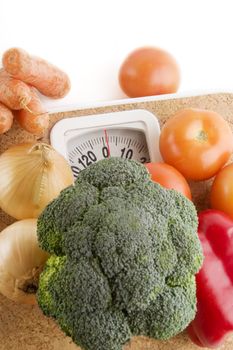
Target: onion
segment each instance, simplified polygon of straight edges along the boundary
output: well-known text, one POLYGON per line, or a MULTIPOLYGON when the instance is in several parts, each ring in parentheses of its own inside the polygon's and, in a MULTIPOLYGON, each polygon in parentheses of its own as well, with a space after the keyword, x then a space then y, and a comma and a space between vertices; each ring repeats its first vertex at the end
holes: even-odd
POLYGON ((69 165, 65 159, 49 145, 42 143, 30 144, 21 144, 10 148, 0 156, 0 207, 8 214, 17 219, 36 218, 42 211, 49 202, 58 196, 61 190, 73 183, 73 176, 69 165))
POLYGON ((0 291, 2 294, 10 299, 20 303, 29 304, 36 304, 36 298, 35 294, 37 290, 39 275, 49 255, 38 247, 36 230, 37 228, 37 219, 27 219, 25 220, 19 221, 9 226, 1 232, 0 237, 0 291))

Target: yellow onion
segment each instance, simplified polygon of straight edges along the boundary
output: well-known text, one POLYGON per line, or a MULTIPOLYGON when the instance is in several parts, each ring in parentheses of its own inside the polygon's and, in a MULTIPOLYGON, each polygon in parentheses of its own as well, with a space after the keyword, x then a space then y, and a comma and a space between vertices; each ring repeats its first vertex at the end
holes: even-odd
POLYGON ((19 221, 9 226, 0 233, 0 292, 6 297, 19 303, 30 304, 36 304, 36 297, 35 295, 38 285, 39 276, 48 257, 48 254, 39 248, 36 234, 37 220, 35 219, 28 219, 19 221))
POLYGON ((69 165, 65 159, 49 145, 42 143, 33 144, 29 143, 14 146, 9 149, 0 156, 0 207, 8 214, 17 219, 37 218, 48 203, 59 195, 60 191, 73 183, 73 176, 69 165))

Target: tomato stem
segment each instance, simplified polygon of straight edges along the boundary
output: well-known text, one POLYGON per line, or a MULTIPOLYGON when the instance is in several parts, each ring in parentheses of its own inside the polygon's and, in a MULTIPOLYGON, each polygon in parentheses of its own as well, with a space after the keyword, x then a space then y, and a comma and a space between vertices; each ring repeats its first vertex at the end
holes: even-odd
POLYGON ((205 131, 201 130, 201 132, 200 130, 197 136, 197 140, 202 141, 207 141, 208 139, 207 133, 205 131))

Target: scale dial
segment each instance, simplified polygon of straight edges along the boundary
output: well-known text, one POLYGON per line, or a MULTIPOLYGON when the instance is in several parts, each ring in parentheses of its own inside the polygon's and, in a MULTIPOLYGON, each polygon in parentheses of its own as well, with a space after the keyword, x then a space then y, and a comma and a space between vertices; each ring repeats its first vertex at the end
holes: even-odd
POLYGON ((133 159, 142 163, 149 162, 150 158, 145 135, 142 131, 133 129, 109 128, 110 129, 105 128, 77 137, 70 138, 67 144, 68 156, 75 179, 81 171, 90 165, 104 158, 113 157, 120 157, 126 159, 133 159))
POLYGON ((148 111, 143 109, 135 109, 137 110, 122 111, 79 117, 74 116, 70 118, 63 119, 56 123, 51 131, 50 137, 51 145, 69 161, 75 178, 77 178, 79 173, 88 166, 104 158, 113 157, 121 157, 127 159, 133 159, 142 163, 160 161, 159 142, 160 129, 158 121, 155 115, 148 111))

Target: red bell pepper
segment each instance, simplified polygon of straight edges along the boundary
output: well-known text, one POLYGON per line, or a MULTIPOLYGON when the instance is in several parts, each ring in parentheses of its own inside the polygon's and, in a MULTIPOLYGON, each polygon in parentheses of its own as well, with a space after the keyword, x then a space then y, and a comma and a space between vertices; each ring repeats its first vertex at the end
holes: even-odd
POLYGON ((203 252, 205 257, 203 266, 196 277, 197 287, 197 313, 195 318, 188 328, 188 332, 191 339, 194 343, 202 347, 206 347, 213 348, 217 347, 223 343, 226 336, 233 331, 233 220, 225 214, 220 211, 210 209, 204 211, 199 214, 199 223, 198 232, 200 240, 202 244, 203 252))

